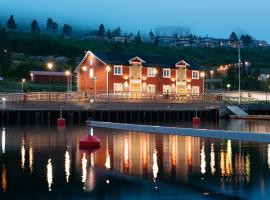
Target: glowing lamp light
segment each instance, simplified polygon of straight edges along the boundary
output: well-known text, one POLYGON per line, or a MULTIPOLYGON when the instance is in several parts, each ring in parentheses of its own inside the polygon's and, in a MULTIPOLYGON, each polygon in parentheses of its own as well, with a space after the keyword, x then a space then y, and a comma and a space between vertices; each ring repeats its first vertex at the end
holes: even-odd
POLYGON ((143 77, 144 82, 147 78, 145 77, 143 77))
POLYGON ((53 67, 53 63, 51 62, 50 62, 48 64, 47 62, 47 67, 50 71, 53 67))
POLYGON ((69 76, 71 74, 70 71, 66 70, 65 73, 66 76, 69 76))
POLYGON ((227 88, 230 88, 232 86, 229 84, 227 84, 227 88))
POLYGON ((87 67, 85 66, 83 66, 82 69, 82 71, 86 72, 87 71, 87 67))
POLYGON ((109 68, 111 67, 107 65, 106 67, 106 71, 109 72, 111 68, 109 68))
POLYGON ((173 82, 176 80, 173 78, 170 80, 173 82))
POLYGON ((26 81, 26 79, 23 78, 22 81, 24 84, 26 81))
POLYGON ((157 69, 154 69, 154 73, 155 75, 159 72, 158 71, 157 69))
POLYGON ((126 89, 129 85, 127 81, 126 82, 125 80, 124 86, 126 89))
POLYGON ((203 79, 205 76, 205 72, 201 72, 200 75, 203 79))
POLYGON ((191 85, 189 83, 187 86, 188 91, 189 90, 191 89, 191 85))
POLYGON ((124 76, 124 79, 127 80, 128 80, 128 76, 124 76))
POLYGON ((187 82, 190 83, 191 81, 191 79, 187 79, 187 82))

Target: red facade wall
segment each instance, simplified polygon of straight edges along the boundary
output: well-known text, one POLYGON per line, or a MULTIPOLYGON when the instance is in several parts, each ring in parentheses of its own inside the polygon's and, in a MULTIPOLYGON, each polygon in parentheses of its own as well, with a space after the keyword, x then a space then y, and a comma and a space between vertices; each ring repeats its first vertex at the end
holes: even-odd
MULTIPOLYGON (((96 88, 97 92, 107 92, 107 75, 106 66, 110 66, 110 70, 108 73, 108 81, 109 91, 112 92, 114 91, 114 83, 122 83, 123 91, 130 91, 130 77, 129 73, 130 66, 122 65, 122 75, 114 75, 114 65, 109 64, 107 65, 91 54, 81 63, 77 72, 78 78, 77 76, 78 91, 94 91, 94 80, 90 78, 89 70, 92 68, 94 69, 94 74, 98 79, 96 83, 96 88), (125 82, 128 82, 128 87, 124 87, 125 82), (83 71, 83 66, 86 66, 86 71, 83 71)), ((171 69, 171 78, 163 78, 163 68, 161 67, 153 66, 157 71, 156 77, 147 77, 147 67, 142 67, 142 83, 141 81, 142 87, 142 92, 147 92, 147 85, 152 84, 156 85, 156 92, 159 93, 163 92, 163 85, 171 85, 172 92, 176 92, 176 69, 171 69)), ((204 92, 203 86, 204 82, 202 76, 198 79, 192 79, 192 70, 186 70, 186 77, 187 87, 190 83, 190 86, 200 86, 200 93, 204 92)), ((191 93, 192 91, 191 89, 187 89, 187 93, 191 93)), ((200 70, 199 74, 202 72, 200 70)))

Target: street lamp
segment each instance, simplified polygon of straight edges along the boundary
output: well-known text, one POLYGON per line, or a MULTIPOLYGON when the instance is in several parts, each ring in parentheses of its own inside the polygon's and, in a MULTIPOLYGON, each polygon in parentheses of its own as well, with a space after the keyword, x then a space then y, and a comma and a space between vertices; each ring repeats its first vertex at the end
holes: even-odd
POLYGON ((92 79, 94 80, 94 98, 96 102, 96 82, 98 79, 98 78, 94 76, 92 79))
POLYGON ((212 80, 214 72, 213 70, 210 70, 211 84, 211 90, 213 90, 213 84, 212 80))
POLYGON ((205 72, 203 70, 200 74, 200 76, 203 80, 203 95, 204 93, 204 89, 205 85, 204 87, 205 82, 204 84, 205 72))
POLYGON ((107 94, 107 100, 109 97, 109 73, 110 69, 111 69, 109 65, 107 65, 106 68, 106 94, 107 92, 106 96, 107 94))
POLYGON ((232 85, 228 84, 227 85, 228 93, 229 91, 231 86, 232 85))
POLYGON ((27 81, 23 78, 21 82, 22 86, 22 94, 24 91, 24 83, 27 81))
POLYGON ((65 74, 67 77, 67 92, 70 92, 71 90, 70 81, 70 77, 71 73, 68 69, 67 71, 66 69, 65 74))
MULTIPOLYGON (((51 74, 49 74, 49 100, 51 100, 51 74)), ((51 62, 47 63, 47 67, 49 70, 49 71, 53 69, 53 64, 54 63, 51 62)))

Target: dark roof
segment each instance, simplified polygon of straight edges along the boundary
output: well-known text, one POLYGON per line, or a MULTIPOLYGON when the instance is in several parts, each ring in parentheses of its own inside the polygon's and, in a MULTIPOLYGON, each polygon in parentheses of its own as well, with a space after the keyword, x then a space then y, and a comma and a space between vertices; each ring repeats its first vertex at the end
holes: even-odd
POLYGON ((176 63, 183 60, 190 65, 186 67, 189 69, 200 70, 204 69, 201 66, 193 62, 182 57, 171 57, 167 56, 147 55, 131 53, 121 53, 101 52, 93 52, 97 57, 103 61, 108 64, 115 64, 124 65, 129 64, 129 60, 135 57, 139 57, 141 59, 145 61, 146 62, 142 65, 147 67, 149 66, 166 67, 170 67, 175 68, 176 63))

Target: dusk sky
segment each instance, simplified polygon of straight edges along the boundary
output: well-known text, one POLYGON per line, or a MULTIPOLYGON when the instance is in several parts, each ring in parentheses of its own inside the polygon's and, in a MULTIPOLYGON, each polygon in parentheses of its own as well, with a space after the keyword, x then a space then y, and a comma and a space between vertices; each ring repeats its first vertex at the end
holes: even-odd
POLYGON ((190 28, 192 33, 203 36, 207 35, 215 37, 228 37, 233 30, 241 34, 246 33, 251 35, 258 39, 263 39, 270 42, 270 11, 269 13, 270 4, 270 0, 175 0, 167 0, 165 1, 159 0, 95 0, 0 0, 0 20, 2 25, 5 24, 9 15, 13 13, 18 23, 30 24, 30 20, 36 18, 41 24, 45 24, 46 18, 51 17, 60 24, 64 23, 68 23, 74 26, 80 26, 85 29, 97 27, 101 22, 108 28, 113 28, 119 25, 123 31, 132 32, 139 30, 146 33, 151 29, 155 30, 157 26, 184 26, 190 28))

